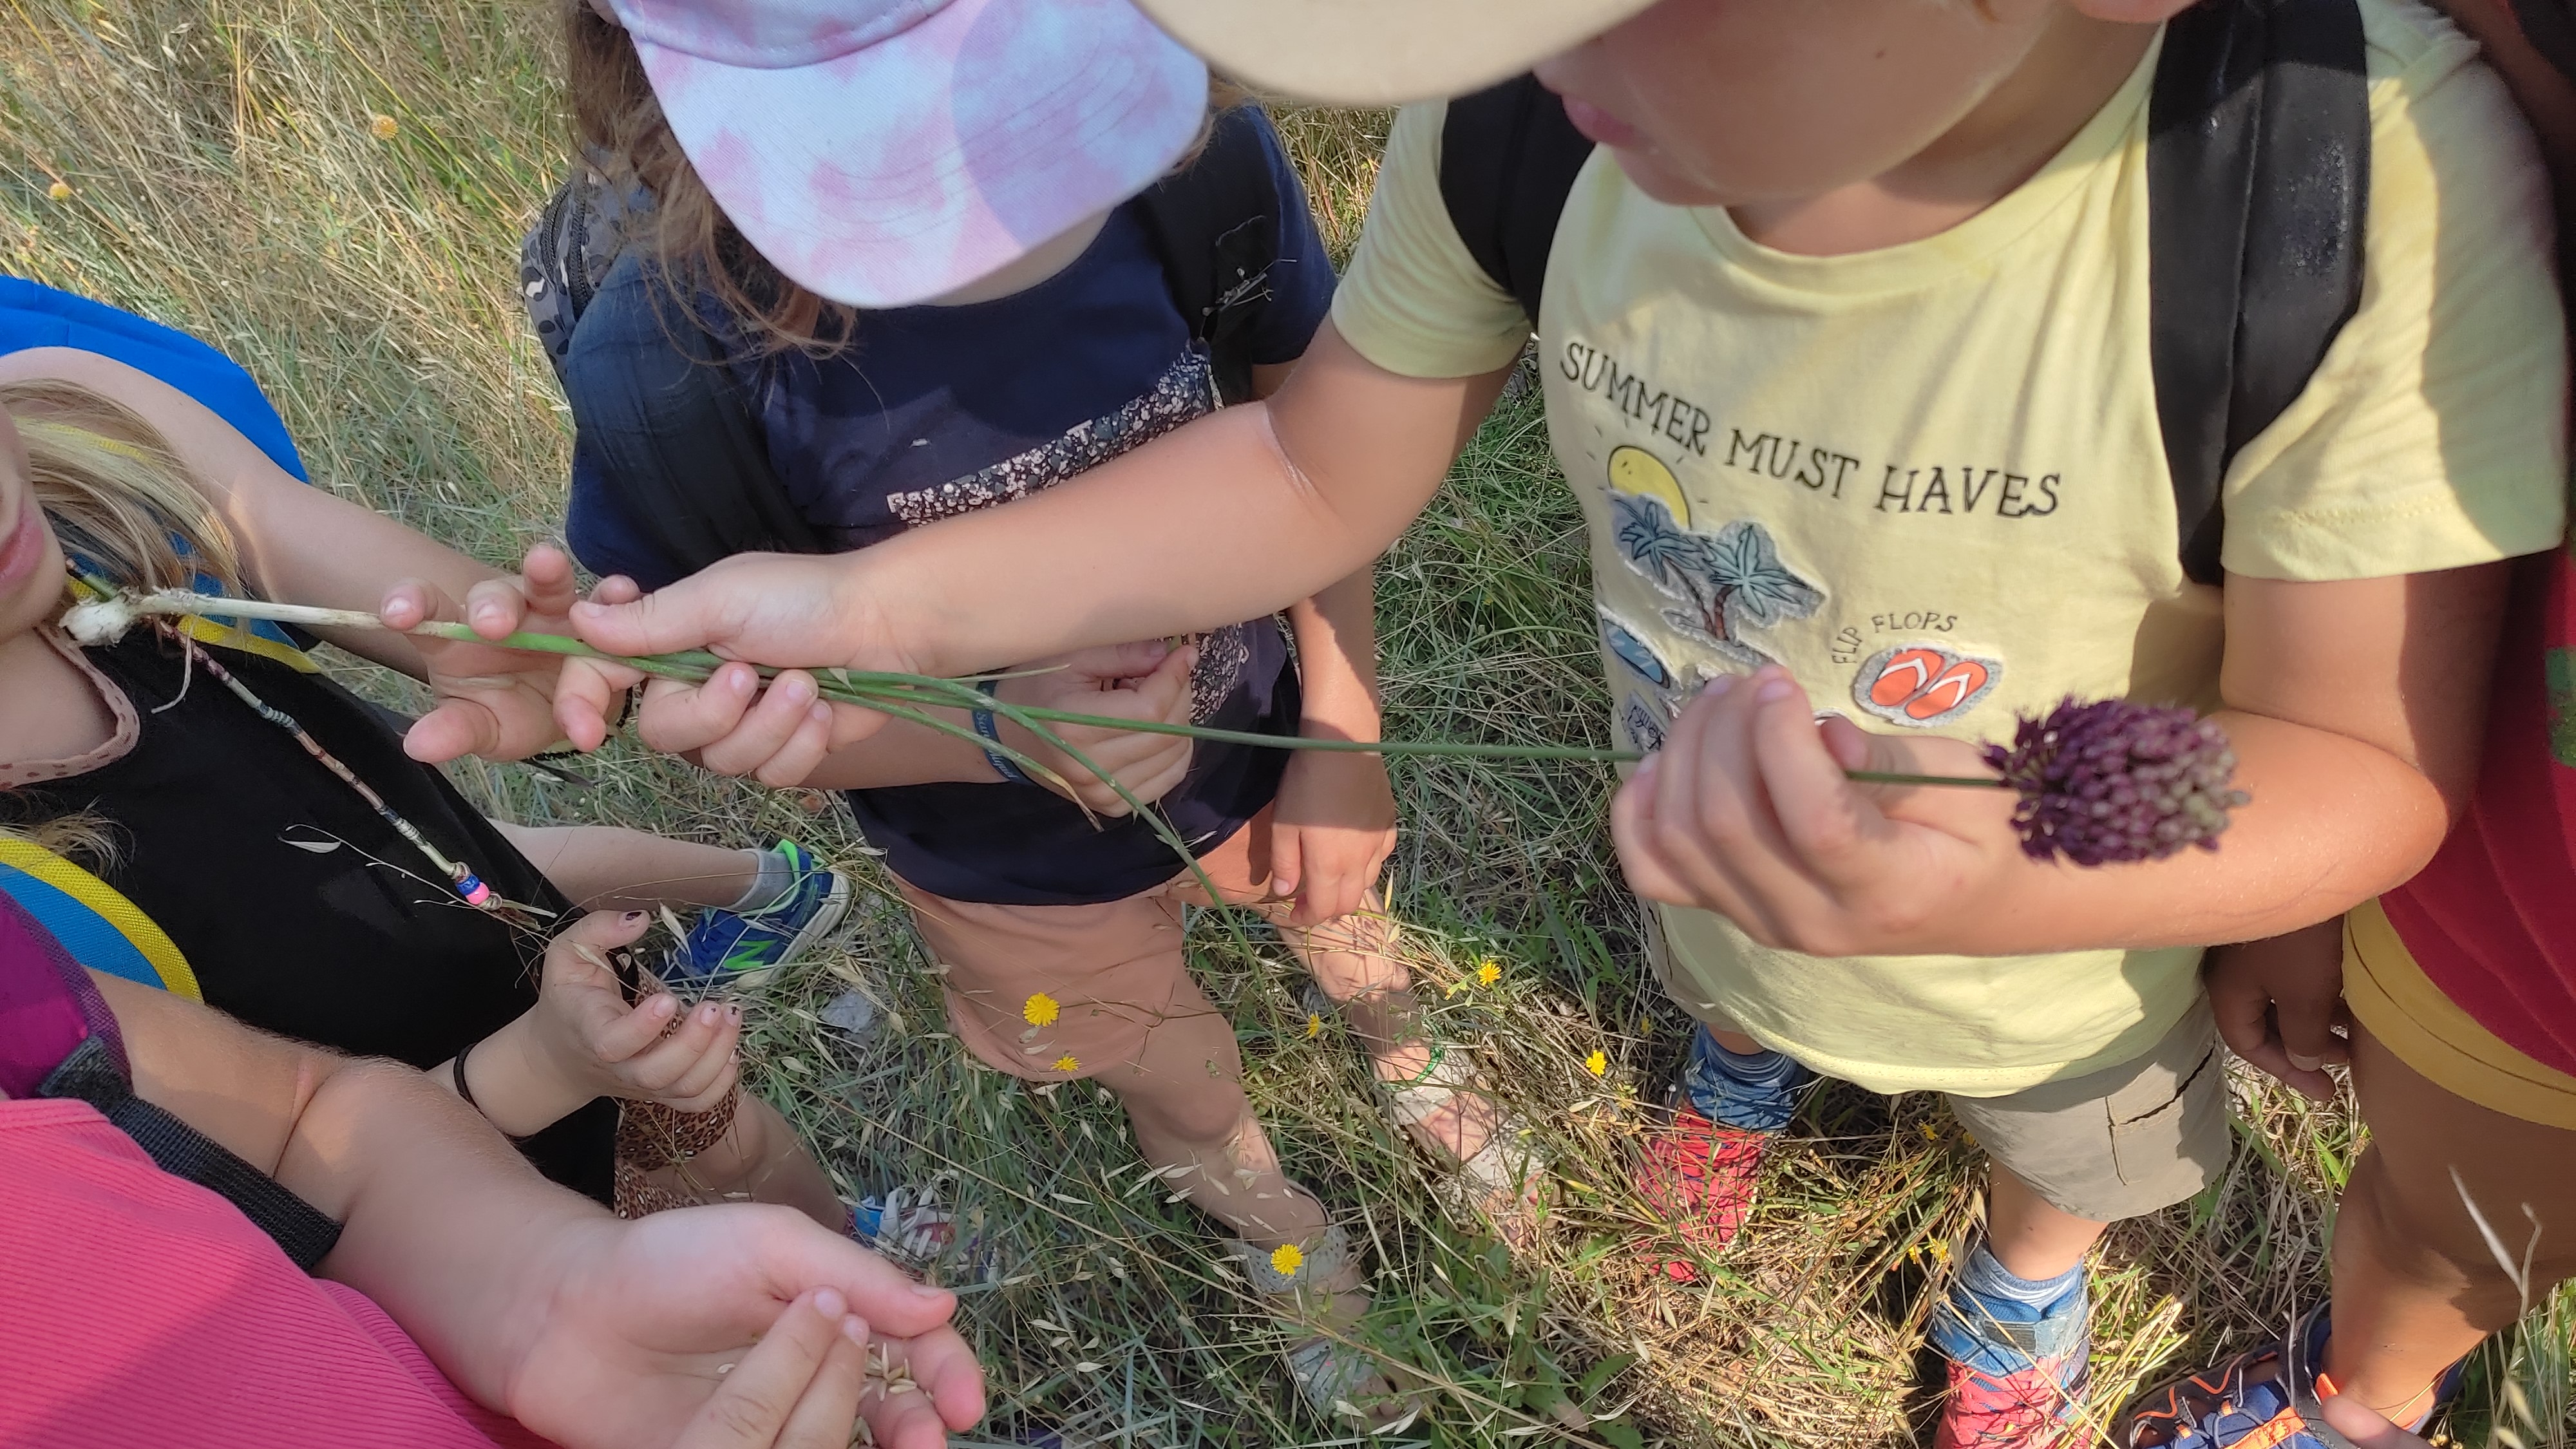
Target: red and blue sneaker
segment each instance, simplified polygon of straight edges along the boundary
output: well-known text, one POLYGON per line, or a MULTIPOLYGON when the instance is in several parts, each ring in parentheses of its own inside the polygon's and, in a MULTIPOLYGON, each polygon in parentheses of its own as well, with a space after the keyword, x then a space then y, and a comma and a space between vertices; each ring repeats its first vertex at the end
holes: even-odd
POLYGON ((1929 1339, 1948 1362, 1947 1384, 1936 1434, 1936 1449, 2056 1449, 2077 1444, 2078 1407, 2089 1385, 2089 1325, 2087 1281, 2081 1267, 2043 1283, 2014 1279, 1980 1242, 1960 1257, 1960 1267, 1932 1318, 1929 1339))
MULTIPOLYGON (((1728 1245, 1752 1212, 1767 1148, 1793 1117, 1799 1098, 1817 1076, 1784 1054, 1768 1051, 1740 1055, 1725 1048, 1703 1027, 1668 1098, 1669 1122, 1647 1142, 1637 1191, 1692 1247, 1710 1254, 1728 1245)), ((1667 1266, 1676 1277, 1689 1277, 1686 1265, 1667 1266)))
MULTIPOLYGON (((2181 1376, 2146 1393, 2124 1410, 2115 1423, 2110 1437, 2117 1449, 2354 1449, 2352 1442, 2325 1422, 2320 1405, 2337 1391, 2322 1367, 2330 1323, 2326 1307, 2311 1310, 2284 1338, 2255 1346, 2207 1369, 2181 1376)), ((2413 1402, 2386 1416, 2417 1432, 2459 1391, 2463 1364, 2454 1364, 2413 1402)))

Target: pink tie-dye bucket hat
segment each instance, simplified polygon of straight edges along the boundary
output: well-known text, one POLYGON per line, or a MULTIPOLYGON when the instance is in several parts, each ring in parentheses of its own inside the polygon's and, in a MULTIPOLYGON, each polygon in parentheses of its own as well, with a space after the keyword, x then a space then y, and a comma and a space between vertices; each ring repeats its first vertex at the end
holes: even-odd
POLYGON ((709 191, 739 231, 786 277, 822 296, 866 309, 922 302, 985 276, 1153 183, 1196 137, 1207 107, 1205 66, 1124 0, 607 0, 635 45, 669 125, 709 191))

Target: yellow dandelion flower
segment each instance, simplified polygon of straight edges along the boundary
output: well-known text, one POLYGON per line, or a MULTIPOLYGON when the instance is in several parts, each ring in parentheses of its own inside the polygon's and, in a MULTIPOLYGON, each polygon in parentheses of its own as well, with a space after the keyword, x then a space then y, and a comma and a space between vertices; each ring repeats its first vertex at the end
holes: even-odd
POLYGON ((1274 1271, 1284 1276, 1293 1275, 1302 1267, 1304 1260, 1303 1252, 1293 1244, 1283 1244, 1274 1250, 1269 1260, 1274 1271))
POLYGON ((1053 1064, 1053 1069, 1062 1072, 1072 1073, 1079 1070, 1079 1061, 1073 1054, 1066 1054, 1058 1058, 1053 1064))
POLYGON ((1476 974, 1477 981, 1481 985, 1490 987, 1497 982, 1502 974, 1502 969, 1499 963, 1492 958, 1487 958, 1479 963, 1476 974))
POLYGON ((1600 1049, 1594 1049, 1586 1059, 1584 1064, 1587 1071, 1597 1077, 1606 1075, 1608 1064, 1606 1053, 1600 1049))
POLYGON ((56 180, 48 188, 47 195, 53 201, 59 203, 68 201, 75 192, 68 182, 56 180))
POLYGON ((1939 1137, 1938 1129, 1932 1124, 1927 1122, 1920 1125, 1920 1130, 1923 1137, 1927 1142, 1937 1142, 1939 1137))
POLYGON ((1321 1028, 1321 1019, 1319 1014, 1310 1013, 1306 1021, 1305 1036, 1310 1039, 1314 1038, 1319 1035, 1321 1028))
POLYGON ((1047 993, 1039 992, 1029 996, 1024 1003, 1023 1018, 1033 1026, 1044 1027, 1056 1021, 1060 1013, 1059 1003, 1047 993))
POLYGON ((379 141, 390 141, 399 134, 399 124, 392 116, 381 113, 376 113, 371 116, 368 128, 371 135, 379 141))

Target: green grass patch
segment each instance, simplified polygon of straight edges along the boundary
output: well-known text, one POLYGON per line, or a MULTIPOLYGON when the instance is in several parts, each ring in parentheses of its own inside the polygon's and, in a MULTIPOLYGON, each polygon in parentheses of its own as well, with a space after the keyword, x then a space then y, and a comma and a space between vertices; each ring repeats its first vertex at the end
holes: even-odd
MULTIPOLYGON (((1677 1253, 1627 1183, 1642 1111, 1680 1055, 1687 1024, 1646 979, 1602 823, 1610 774, 1601 767, 1422 761, 1395 767, 1406 829, 1390 874, 1421 982, 1549 1152, 1558 1199, 1535 1245, 1515 1257, 1483 1234, 1379 1115, 1362 1055, 1336 1028, 1308 1038, 1295 970, 1274 941, 1210 914, 1195 928, 1201 979, 1238 1026, 1253 1097, 1289 1162, 1369 1243, 1376 1341, 1437 1392, 1431 1414, 1404 1441, 1462 1445, 1677 1444, 1835 1449, 1906 1441, 1923 1423, 1918 1350, 1929 1299, 1977 1202, 1977 1154, 1936 1100, 1825 1089, 1798 1119, 1746 1238, 1684 1285, 1663 1271, 1677 1253)), ((8 0, 0 67, 0 267, 129 307, 210 339, 246 363, 277 399, 320 483, 499 563, 558 528, 567 458, 562 405, 516 300, 518 235, 567 163, 550 13, 538 7, 284 0, 8 0)), ((1296 1407, 1276 1357, 1282 1336, 1221 1261, 1213 1228, 1144 1177, 1118 1109, 1085 1083, 1041 1091, 978 1068, 945 1033, 935 981, 891 896, 874 889, 846 946, 767 987, 746 1045, 755 1085, 792 1116, 852 1193, 935 1181, 990 1248, 995 1278, 965 1283, 964 1322, 992 1376, 991 1440, 1052 1426, 1071 1444, 1276 1446, 1354 1442, 1296 1407), (863 1046, 820 1023, 821 1004, 854 985, 882 1001, 886 1028, 863 1046)), ((1607 745, 1581 519, 1550 458, 1534 399, 1499 410, 1441 494, 1378 569, 1390 731, 1407 737, 1607 745)), ((2359 1148, 2350 1116, 2239 1078, 2240 1155, 2204 1199, 2115 1232, 2097 1281, 2096 1412, 2183 1361, 2266 1334, 2321 1291, 2334 1190, 2359 1148)), ((463 766, 458 777, 509 819, 624 824, 728 844, 792 833, 881 887, 872 858, 820 796, 750 789, 620 745, 581 765, 585 788, 515 767, 463 766)), ((2565 1444, 2572 1300, 2487 1351, 2458 1426, 2466 1443, 2565 1444)), ((1337 256, 1358 230, 1385 115, 1299 110, 1282 118, 1337 256)))

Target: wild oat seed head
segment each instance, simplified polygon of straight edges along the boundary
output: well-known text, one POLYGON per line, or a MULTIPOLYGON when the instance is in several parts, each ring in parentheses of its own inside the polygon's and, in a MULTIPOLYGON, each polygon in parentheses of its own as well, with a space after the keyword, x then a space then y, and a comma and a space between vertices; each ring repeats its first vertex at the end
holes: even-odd
POLYGON ((2014 821, 2026 854, 2042 861, 2061 855, 2080 867, 2160 859, 2192 846, 2213 851, 2233 809, 2250 802, 2247 793, 2229 787, 2236 761, 2221 728, 2184 708, 2159 708, 2118 700, 2079 703, 2070 697, 2042 718, 2023 717, 2011 746, 1987 745, 1983 757, 2021 794, 2014 821))

